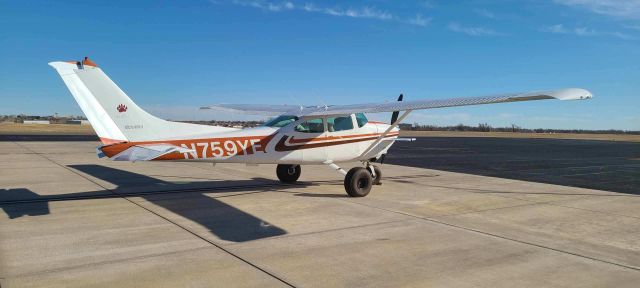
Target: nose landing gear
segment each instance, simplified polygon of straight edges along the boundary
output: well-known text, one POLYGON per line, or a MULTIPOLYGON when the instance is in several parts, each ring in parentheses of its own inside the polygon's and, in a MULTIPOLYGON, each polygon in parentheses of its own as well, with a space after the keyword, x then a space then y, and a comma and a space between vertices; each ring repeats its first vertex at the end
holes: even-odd
MULTIPOLYGON (((373 185, 381 185, 382 172, 380 168, 371 164, 367 161, 363 162, 365 167, 355 167, 346 172, 330 160, 324 163, 328 165, 333 169, 342 174, 346 174, 344 180, 344 184, 345 190, 350 197, 363 197, 368 195, 373 185)), ((277 166, 276 173, 279 180, 284 183, 292 183, 297 181, 301 174, 301 169, 300 165, 280 164, 277 166)))
POLYGON ((344 186, 347 193, 350 197, 363 197, 368 195, 373 185, 381 185, 381 181, 382 173, 378 167, 365 162, 366 167, 355 167, 349 170, 344 180, 344 186))
POLYGON ((369 194, 373 184, 373 178, 371 173, 366 168, 362 167, 355 167, 350 169, 345 177, 344 182, 344 186, 347 193, 350 197, 363 197, 369 194))
POLYGON ((382 185, 381 181, 382 177, 382 172, 380 168, 377 166, 371 165, 370 164, 369 169, 373 169, 375 171, 372 173, 373 179, 373 185, 382 185))

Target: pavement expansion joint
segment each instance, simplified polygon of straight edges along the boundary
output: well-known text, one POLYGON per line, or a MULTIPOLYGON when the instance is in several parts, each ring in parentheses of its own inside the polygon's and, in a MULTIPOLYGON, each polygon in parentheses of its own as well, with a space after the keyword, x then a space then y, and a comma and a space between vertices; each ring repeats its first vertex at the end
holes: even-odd
POLYGON ((607 264, 614 265, 620 267, 637 271, 640 271, 640 267, 632 266, 601 259, 580 254, 535 243, 516 239, 496 234, 462 226, 450 223, 436 219, 412 214, 394 210, 356 202, 354 201, 348 201, 350 202, 376 209, 382 210, 407 216, 455 228, 484 235, 509 241, 532 246, 548 250, 578 257, 607 264))
MULTIPOLYGON (((268 239, 271 240, 283 239, 299 237, 303 236, 316 235, 333 232, 350 230, 355 229, 368 227, 372 227, 390 224, 395 223, 400 223, 410 221, 408 220, 394 220, 390 221, 386 221, 374 223, 358 225, 338 228, 332 229, 322 230, 310 232, 293 234, 288 234, 280 236, 269 237, 268 239)), ((236 242, 234 243, 224 244, 225 247, 238 246, 236 245, 244 244, 244 242, 236 242)), ((255 240, 256 241, 260 241, 263 239, 255 240)))
MULTIPOLYGON (((562 193, 540 192, 521 192, 499 191, 483 189, 467 188, 433 185, 424 184, 427 186, 452 189, 466 191, 472 191, 468 193, 497 194, 509 194, 544 195, 571 196, 583 196, 578 198, 574 198, 573 200, 584 199, 591 197, 630 197, 635 198, 640 197, 639 195, 616 194, 600 194, 578 193, 562 193), (477 191, 479 192, 472 192, 477 191)), ((615 213, 600 211, 557 204, 555 203, 566 201, 562 199, 547 201, 536 201, 534 200, 516 197, 509 197, 501 195, 494 195, 494 196, 512 199, 516 199, 533 203, 529 204, 525 204, 512 206, 494 208, 483 210, 464 212, 459 214, 441 215, 442 216, 450 216, 495 210, 508 208, 541 204, 549 205, 566 208, 608 215, 631 218, 640 219, 640 217, 626 215, 615 213)))
POLYGON ((88 263, 79 265, 72 265, 54 269, 51 269, 20 274, 6 276, 6 278, 16 278, 33 276, 68 271, 80 268, 92 267, 104 265, 109 264, 120 263, 124 261, 128 261, 146 259, 170 255, 175 255, 187 252, 209 249, 213 249, 216 247, 208 246, 201 246, 201 247, 161 253, 156 253, 132 257, 101 261, 97 262, 88 263))

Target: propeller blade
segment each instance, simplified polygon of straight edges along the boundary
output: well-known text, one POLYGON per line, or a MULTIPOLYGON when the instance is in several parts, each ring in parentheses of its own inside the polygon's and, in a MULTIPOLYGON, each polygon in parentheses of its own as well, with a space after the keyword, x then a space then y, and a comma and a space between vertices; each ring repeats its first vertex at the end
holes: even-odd
MULTIPOLYGON (((391 124, 395 123, 399 115, 399 111, 394 111, 392 114, 391 120, 390 124, 391 124)), ((402 101, 403 99, 403 94, 400 94, 400 95, 397 100, 398 101, 402 101)))

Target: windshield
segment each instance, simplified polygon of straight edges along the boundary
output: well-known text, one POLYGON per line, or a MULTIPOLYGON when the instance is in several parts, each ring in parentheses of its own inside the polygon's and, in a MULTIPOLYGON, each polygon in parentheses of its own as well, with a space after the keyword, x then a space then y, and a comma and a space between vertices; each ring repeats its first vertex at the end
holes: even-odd
POLYGON ((282 115, 277 117, 270 120, 263 124, 263 126, 274 127, 283 127, 299 119, 297 118, 299 117, 288 115, 282 115))
POLYGON ((356 120, 358 124, 359 127, 363 127, 367 122, 368 124, 368 119, 366 117, 363 113, 357 113, 356 116, 356 120))

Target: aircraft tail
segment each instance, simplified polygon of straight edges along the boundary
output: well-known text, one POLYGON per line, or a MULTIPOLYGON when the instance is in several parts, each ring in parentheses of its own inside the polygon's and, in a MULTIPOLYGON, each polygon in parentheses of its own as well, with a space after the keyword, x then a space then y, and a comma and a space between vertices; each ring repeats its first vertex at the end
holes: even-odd
POLYGON ((58 62, 48 63, 58 72, 103 143, 108 144, 123 142, 135 142, 179 139, 188 137, 193 138, 205 137, 211 134, 235 130, 231 128, 166 121, 148 113, 137 105, 93 62, 85 57, 84 61, 58 62))

